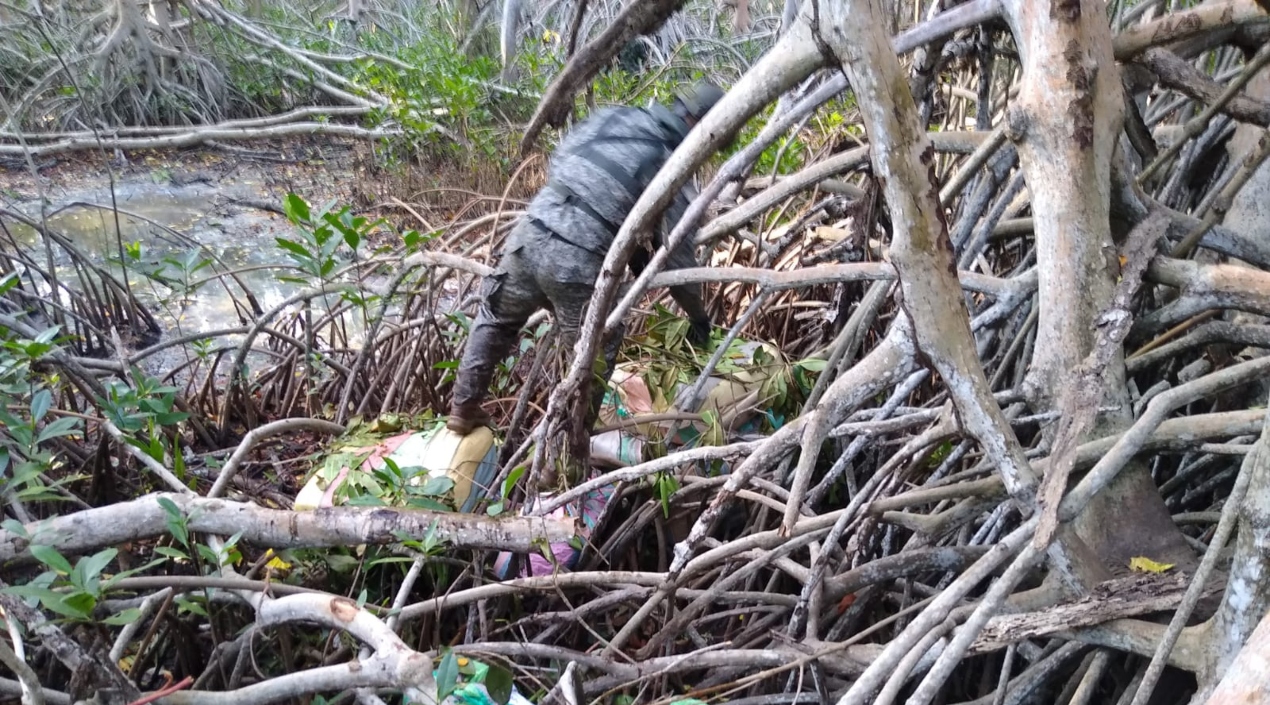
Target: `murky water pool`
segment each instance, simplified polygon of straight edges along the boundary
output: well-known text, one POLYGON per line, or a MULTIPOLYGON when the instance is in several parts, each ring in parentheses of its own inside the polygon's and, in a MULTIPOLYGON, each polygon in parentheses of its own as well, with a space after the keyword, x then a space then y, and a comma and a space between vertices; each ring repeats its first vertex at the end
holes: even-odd
MULTIPOLYGON (((234 303, 237 287, 226 288, 211 280, 198 286, 190 298, 143 275, 142 270, 192 283, 206 280, 215 270, 201 262, 217 262, 223 270, 238 271, 238 279, 249 288, 267 311, 295 292, 298 286, 277 277, 291 262, 273 240, 278 236, 291 237, 295 228, 282 216, 233 204, 232 198, 261 198, 246 185, 230 190, 221 185, 193 184, 182 187, 128 185, 116 190, 114 201, 119 215, 110 210, 112 203, 109 193, 75 193, 48 208, 47 227, 65 236, 94 262, 121 277, 120 256, 131 259, 130 249, 139 246, 140 262, 130 262, 128 277, 137 298, 149 307, 165 328, 184 334, 222 329, 240 324, 234 303)), ((40 246, 38 232, 22 223, 6 223, 22 246, 40 246)), ((71 258, 64 256, 56 264, 65 274, 70 274, 71 258)), ((38 220, 39 205, 28 204, 20 210, 38 220)))
MULTIPOLYGON (((252 181, 220 182, 214 184, 197 182, 181 185, 140 182, 122 183, 115 188, 113 200, 107 186, 54 193, 43 218, 48 230, 61 234, 92 261, 122 279, 121 254, 128 261, 127 280, 138 300, 150 310, 162 328, 163 339, 242 326, 251 314, 242 287, 249 289, 263 311, 269 311, 306 285, 285 279, 300 276, 275 237, 295 239, 296 229, 285 217, 237 202, 241 199, 277 203, 279 198, 252 181), (184 282, 170 287, 145 275, 145 271, 184 282), (216 273, 235 272, 237 281, 215 277, 216 273)), ((43 262, 43 243, 36 229, 0 215, 0 220, 21 247, 34 248, 43 262)), ((55 264, 62 281, 75 281, 72 258, 55 247, 55 264)), ((7 205, 38 221, 42 218, 38 200, 7 205)), ((173 358, 164 354, 143 366, 156 372, 173 358)), ((242 336, 225 336, 222 340, 236 344, 242 336)), ((326 307, 322 301, 313 301, 315 313, 326 307)), ((332 295, 327 303, 335 305, 339 297, 332 295)))

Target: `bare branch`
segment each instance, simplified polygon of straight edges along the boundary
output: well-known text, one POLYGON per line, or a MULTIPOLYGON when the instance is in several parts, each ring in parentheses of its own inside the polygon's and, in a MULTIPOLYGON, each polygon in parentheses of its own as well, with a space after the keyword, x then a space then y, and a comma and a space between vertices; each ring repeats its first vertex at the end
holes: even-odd
POLYGON ((1170 13, 1154 21, 1128 29, 1116 37, 1114 43, 1115 59, 1123 61, 1129 59, 1151 47, 1175 42, 1219 29, 1224 29, 1243 24, 1264 23, 1267 18, 1266 11, 1259 7, 1254 0, 1226 0, 1208 3, 1182 11, 1170 13))
MULTIPOLYGON (((167 534, 167 514, 158 499, 170 500, 186 518, 189 531, 229 536, 242 531, 243 540, 264 548, 289 548, 391 543, 399 540, 398 533, 421 538, 433 530, 438 538, 454 548, 482 548, 526 553, 534 550, 537 543, 568 541, 574 534, 573 521, 529 517, 494 519, 473 515, 384 508, 339 507, 297 512, 264 508, 250 504, 178 494, 152 494, 133 500, 35 522, 24 527, 33 542, 54 547, 66 554, 78 554, 106 546, 167 534)), ((0 529, 0 560, 29 559, 29 541, 0 529)))

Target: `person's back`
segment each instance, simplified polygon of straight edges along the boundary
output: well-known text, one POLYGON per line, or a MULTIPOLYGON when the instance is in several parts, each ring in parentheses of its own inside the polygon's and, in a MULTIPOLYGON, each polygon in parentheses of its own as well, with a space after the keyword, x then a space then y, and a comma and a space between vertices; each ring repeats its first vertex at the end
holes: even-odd
POLYGON ((548 183, 530 203, 526 213, 564 239, 579 247, 601 255, 607 252, 618 229, 647 186, 688 132, 688 124, 663 106, 654 105, 648 108, 617 107, 601 109, 579 124, 565 136, 552 158, 548 168, 548 183))

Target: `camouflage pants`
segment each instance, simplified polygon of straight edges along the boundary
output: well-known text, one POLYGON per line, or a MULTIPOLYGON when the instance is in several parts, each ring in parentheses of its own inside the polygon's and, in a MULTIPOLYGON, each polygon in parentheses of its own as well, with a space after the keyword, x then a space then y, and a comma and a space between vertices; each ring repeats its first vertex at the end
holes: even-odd
MULTIPOLYGON (((482 282, 481 301, 459 366, 453 394, 453 409, 468 408, 484 401, 498 363, 512 353, 521 329, 531 315, 544 308, 553 312, 558 332, 556 346, 565 360, 571 355, 603 261, 602 257, 545 233, 525 220, 512 231, 497 270, 482 282)), ((602 377, 607 380, 613 369, 624 332, 624 326, 606 341, 604 347, 605 369, 602 377)), ((592 382, 590 412, 585 422, 588 431, 598 413, 605 385, 592 382)))

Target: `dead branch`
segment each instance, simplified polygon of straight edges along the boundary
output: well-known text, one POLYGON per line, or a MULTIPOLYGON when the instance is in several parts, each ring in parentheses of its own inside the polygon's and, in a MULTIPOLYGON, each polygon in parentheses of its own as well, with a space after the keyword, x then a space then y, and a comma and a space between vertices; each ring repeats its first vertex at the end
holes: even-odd
POLYGON ((1170 13, 1156 20, 1126 30, 1117 36, 1114 43, 1115 55, 1118 60, 1129 59, 1151 47, 1176 42, 1219 29, 1227 29, 1234 25, 1261 24, 1270 19, 1254 0, 1225 0, 1221 2, 1209 3, 1179 12, 1170 13))
MULTIPOLYGON (((1219 104, 1224 89, 1214 81, 1168 50, 1159 48, 1151 48, 1143 54, 1141 61, 1157 75, 1161 83, 1206 104, 1219 104)), ((1270 125, 1270 104, 1244 95, 1236 95, 1221 109, 1233 118, 1265 127, 1270 125)))
POLYGON ((167 534, 167 514, 159 500, 171 501, 184 516, 191 531, 229 536, 241 532, 245 541, 264 548, 290 548, 392 543, 401 535, 422 537, 431 532, 453 548, 481 548, 525 553, 532 551, 536 541, 564 542, 574 535, 572 521, 538 518, 493 518, 402 509, 339 507, 297 512, 264 508, 253 504, 179 494, 152 494, 130 501, 61 516, 25 527, 29 539, 0 529, 0 560, 28 560, 31 543, 53 546, 65 554, 79 554, 114 544, 155 537, 167 534))
MULTIPOLYGON (((990 619, 971 647, 971 652, 985 652, 995 650, 1024 639, 1039 637, 1073 629, 1092 626, 1123 618, 1140 616, 1172 609, 1180 603, 1188 583, 1187 576, 1179 573, 1167 573, 1158 575, 1147 574, 1117 578, 1098 585, 1088 594, 1074 601, 1056 605, 1042 612, 999 615, 990 619)), ((1208 585, 1209 594, 1216 592, 1213 585, 1208 585)))
POLYGON ((32 158, 92 149, 130 150, 181 149, 216 142, 228 142, 265 139, 301 135, 325 135, 373 140, 398 134, 394 129, 368 129, 353 125, 321 122, 301 122, 245 129, 223 128, 214 125, 173 134, 150 137, 72 137, 29 146, 0 144, 0 155, 17 155, 30 154, 32 158))

